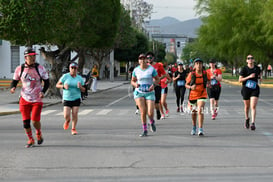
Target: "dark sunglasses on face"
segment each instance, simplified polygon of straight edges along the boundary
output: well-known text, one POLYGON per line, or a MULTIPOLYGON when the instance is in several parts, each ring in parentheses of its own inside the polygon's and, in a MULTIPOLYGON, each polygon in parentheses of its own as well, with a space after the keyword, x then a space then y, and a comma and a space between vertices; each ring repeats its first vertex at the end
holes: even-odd
POLYGON ((254 57, 249 57, 246 59, 250 60, 254 59, 254 57))
POLYGON ((153 59, 153 57, 147 57, 147 59, 153 59))
POLYGON ((77 69, 77 67, 71 67, 71 69, 77 69))

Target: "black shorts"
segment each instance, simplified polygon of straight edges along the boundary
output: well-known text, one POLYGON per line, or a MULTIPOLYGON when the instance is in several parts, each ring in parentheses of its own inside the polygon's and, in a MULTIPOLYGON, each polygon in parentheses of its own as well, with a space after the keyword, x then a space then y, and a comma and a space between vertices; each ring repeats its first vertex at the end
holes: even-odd
POLYGON ((161 94, 168 94, 168 87, 164 88, 161 88, 161 94))
POLYGON ((161 99, 161 86, 155 86, 154 91, 155 89, 155 103, 159 103, 161 99))
POLYGON ((211 99, 212 98, 216 99, 214 100, 219 100, 221 92, 221 87, 218 85, 214 86, 210 87, 212 88, 207 88, 208 97, 211 99))
POLYGON ((200 99, 203 100, 201 99, 207 99, 205 98, 199 98, 199 99, 195 100, 189 100, 190 104, 194 105, 198 103, 196 102, 200 99))
POLYGON ((256 89, 254 89, 248 88, 244 86, 243 85, 241 92, 242 97, 243 95, 243 100, 249 100, 251 96, 252 97, 259 97, 260 91, 260 89, 258 85, 256 89))
POLYGON ((81 99, 77 99, 73 101, 69 101, 65 100, 63 102, 63 106, 67 106, 71 108, 74 107, 79 107, 81 103, 81 99))

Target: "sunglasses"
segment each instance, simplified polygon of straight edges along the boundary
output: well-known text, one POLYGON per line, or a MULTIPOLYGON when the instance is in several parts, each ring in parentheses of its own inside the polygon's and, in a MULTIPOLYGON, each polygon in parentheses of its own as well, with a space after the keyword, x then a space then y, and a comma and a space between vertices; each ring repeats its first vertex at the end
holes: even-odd
POLYGON ((77 69, 77 67, 71 67, 71 69, 77 69))
POLYGON ((147 59, 153 59, 153 57, 147 57, 147 59))
POLYGON ((250 60, 255 58, 254 57, 249 57, 246 59, 250 60))

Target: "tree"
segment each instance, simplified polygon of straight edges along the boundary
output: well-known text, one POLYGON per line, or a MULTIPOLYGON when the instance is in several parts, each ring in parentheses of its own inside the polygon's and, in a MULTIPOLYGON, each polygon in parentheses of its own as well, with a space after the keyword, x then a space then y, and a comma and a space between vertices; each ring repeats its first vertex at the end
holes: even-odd
POLYGON ((202 20, 204 22, 199 31, 199 42, 200 46, 212 55, 227 59, 230 65, 235 65, 235 67, 245 64, 245 58, 247 54, 254 54, 257 62, 264 64, 273 58, 271 48, 273 44, 269 36, 273 29, 270 25, 271 14, 272 0, 227 0, 223 1, 211 0, 198 0, 197 8, 199 13, 203 13, 207 15, 202 20))
POLYGON ((38 1, 34 0, 0 0, 0 11, 2 15, 0 22, 0 37, 3 39, 8 40, 17 45, 25 45, 30 46, 35 44, 48 45, 55 45, 59 48, 54 51, 41 49, 42 54, 52 65, 52 69, 50 73, 51 77, 51 83, 49 91, 49 95, 55 95, 59 93, 54 90, 57 79, 61 76, 62 67, 70 63, 70 51, 75 51, 79 54, 74 59, 79 58, 79 67, 82 68, 84 61, 83 56, 86 51, 95 48, 102 48, 113 47, 114 42, 117 31, 120 12, 120 4, 119 0, 106 0, 102 1, 98 0, 77 0, 79 1, 68 0, 64 1, 54 0, 49 1, 45 0, 38 1))

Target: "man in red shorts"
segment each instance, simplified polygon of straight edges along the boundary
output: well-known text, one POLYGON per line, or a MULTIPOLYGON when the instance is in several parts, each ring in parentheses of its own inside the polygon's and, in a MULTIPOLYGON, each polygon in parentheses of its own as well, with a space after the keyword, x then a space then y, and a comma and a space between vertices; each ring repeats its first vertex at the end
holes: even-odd
POLYGON ((22 84, 21 94, 19 102, 19 108, 21 112, 22 116, 23 124, 25 132, 28 138, 28 142, 27 143, 26 148, 32 147, 35 142, 32 133, 30 122, 32 121, 34 127, 36 131, 37 142, 39 145, 43 143, 43 139, 41 129, 41 125, 40 121, 41 113, 43 105, 42 99, 49 86, 49 77, 47 72, 45 68, 37 63, 35 63, 35 58, 36 52, 32 48, 28 48, 24 51, 25 63, 21 65, 16 68, 14 74, 13 79, 11 84, 11 88, 10 92, 13 94, 19 81, 21 80, 22 84), (44 86, 42 88, 42 81, 44 82, 44 86))

